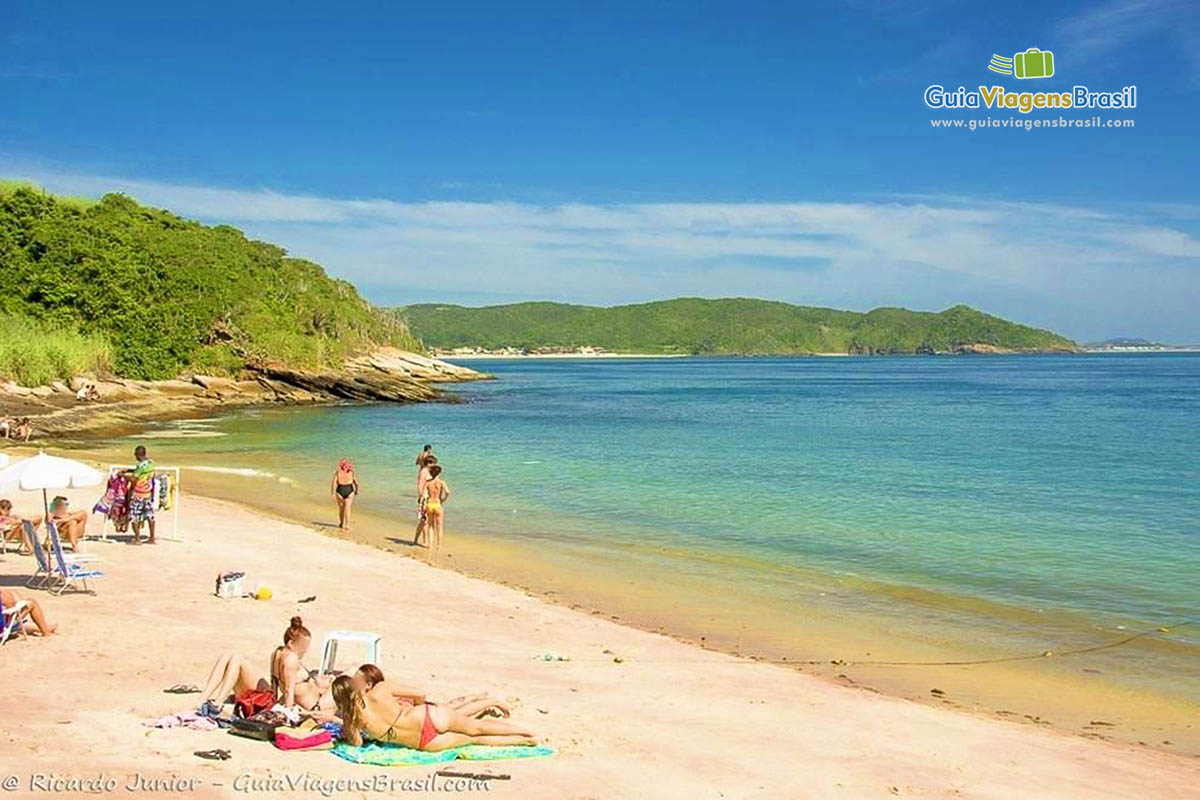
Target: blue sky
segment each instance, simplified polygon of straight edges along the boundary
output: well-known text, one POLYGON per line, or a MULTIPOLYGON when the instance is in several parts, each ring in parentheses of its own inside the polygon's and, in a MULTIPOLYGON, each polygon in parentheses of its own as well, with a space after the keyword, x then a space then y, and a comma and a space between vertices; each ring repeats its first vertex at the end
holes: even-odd
POLYGON ((376 303, 441 300, 477 304, 541 298, 606 304, 683 295, 748 295, 859 309, 888 304, 935 310, 960 302, 1087 339, 1121 334, 1200 342, 1200 200, 1197 196, 1200 77, 1200 5, 1174 0, 991 4, 944 2, 495 4, 303 3, 97 3, 15 1, 0 22, 0 175, 31 178, 54 190, 90 194, 118 190, 189 216, 236 225, 352 280, 376 303), (1136 121, 1133 130, 933 130, 930 118, 1018 117, 1014 112, 935 113, 921 101, 929 83, 1062 91, 1077 83, 1108 91, 1137 84, 1139 108, 1103 114, 1136 121), (1042 81, 1020 81, 987 72, 988 58, 1035 46, 1055 51, 1057 75, 1042 81))

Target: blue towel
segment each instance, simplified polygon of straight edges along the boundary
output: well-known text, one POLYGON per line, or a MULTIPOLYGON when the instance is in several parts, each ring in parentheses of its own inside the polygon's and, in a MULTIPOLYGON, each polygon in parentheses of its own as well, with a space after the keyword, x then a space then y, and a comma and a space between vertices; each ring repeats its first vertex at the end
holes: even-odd
POLYGON ((333 753, 346 760, 356 763, 378 766, 416 766, 449 762, 458 759, 476 761, 553 756, 555 749, 544 746, 503 746, 471 745, 434 752, 425 751, 394 745, 371 742, 355 747, 339 740, 334 746, 333 753))

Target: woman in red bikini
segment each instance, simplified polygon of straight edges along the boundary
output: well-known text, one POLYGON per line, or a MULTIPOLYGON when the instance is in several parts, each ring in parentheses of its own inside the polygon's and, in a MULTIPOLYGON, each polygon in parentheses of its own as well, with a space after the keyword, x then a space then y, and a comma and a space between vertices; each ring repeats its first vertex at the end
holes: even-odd
MULTIPOLYGON (((385 680, 383 673, 376 665, 367 663, 360 666, 351 677, 351 688, 356 692, 367 693, 379 685, 383 685, 381 691, 387 691, 400 702, 411 706, 426 703, 426 695, 417 689, 385 680)), ((463 696, 438 704, 443 705, 466 716, 478 719, 485 717, 509 717, 512 711, 506 702, 485 693, 463 696)))
POLYGON ((427 701, 413 704, 400 699, 407 691, 402 687, 391 688, 386 680, 376 684, 368 691, 356 690, 351 676, 343 675, 333 681, 332 693, 343 727, 342 738, 353 746, 360 746, 365 739, 429 751, 439 751, 471 744, 511 746, 536 746, 534 735, 521 726, 504 719, 475 719, 447 706, 435 705, 427 701))

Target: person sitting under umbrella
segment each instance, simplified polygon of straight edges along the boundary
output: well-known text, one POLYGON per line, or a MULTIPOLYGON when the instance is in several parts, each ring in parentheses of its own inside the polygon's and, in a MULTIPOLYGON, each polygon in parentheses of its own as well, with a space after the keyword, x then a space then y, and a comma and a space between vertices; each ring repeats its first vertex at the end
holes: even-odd
POLYGON ((88 514, 85 510, 73 511, 69 510, 69 500, 63 496, 56 496, 50 504, 50 520, 54 522, 60 538, 68 540, 73 551, 78 552, 78 543, 85 535, 88 514))

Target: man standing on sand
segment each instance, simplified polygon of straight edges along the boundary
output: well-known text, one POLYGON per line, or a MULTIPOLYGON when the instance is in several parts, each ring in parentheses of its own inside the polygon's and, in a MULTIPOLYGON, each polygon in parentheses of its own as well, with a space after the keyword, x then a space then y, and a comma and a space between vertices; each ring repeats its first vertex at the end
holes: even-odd
POLYGON ((148 522, 149 530, 148 544, 156 544, 153 481, 155 462, 147 457, 146 447, 140 445, 135 448, 134 454, 137 464, 128 474, 132 482, 129 504, 129 515, 133 530, 133 544, 141 544, 141 527, 144 522, 148 522))

